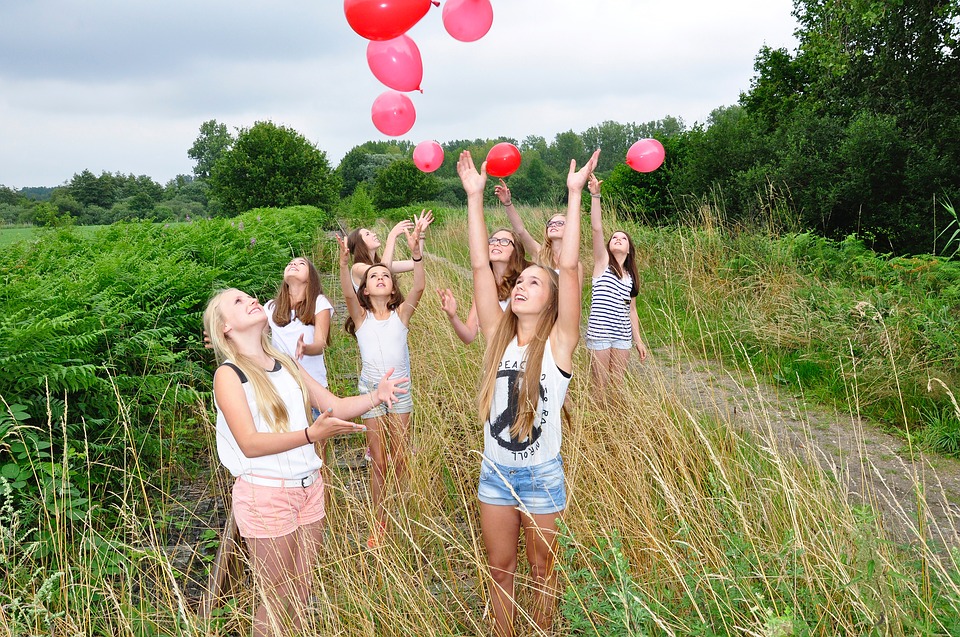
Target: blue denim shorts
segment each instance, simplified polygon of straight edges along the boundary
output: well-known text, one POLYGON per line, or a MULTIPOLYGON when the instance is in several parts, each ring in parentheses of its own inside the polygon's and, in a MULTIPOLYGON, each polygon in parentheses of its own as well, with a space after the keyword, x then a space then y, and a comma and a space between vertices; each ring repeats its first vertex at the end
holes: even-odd
POLYGON ((632 339, 605 339, 585 338, 585 345, 588 350, 595 350, 593 351, 610 349, 625 350, 631 350, 633 345, 632 339))
POLYGON ((565 510, 566 498, 565 479, 562 459, 558 454, 554 459, 537 465, 522 467, 507 466, 494 463, 485 458, 482 462, 478 493, 479 500, 486 504, 515 507, 530 514, 549 514, 565 510))
MULTIPOLYGON (((397 384, 397 388, 407 389, 407 393, 397 393, 398 400, 394 401, 392 406, 388 408, 385 403, 380 403, 360 416, 363 419, 373 419, 386 415, 387 413, 396 414, 412 413, 413 409, 413 403, 410 382, 406 382, 397 384)), ((369 383, 361 379, 358 384, 358 389, 360 394, 368 394, 376 391, 379 383, 369 383)))

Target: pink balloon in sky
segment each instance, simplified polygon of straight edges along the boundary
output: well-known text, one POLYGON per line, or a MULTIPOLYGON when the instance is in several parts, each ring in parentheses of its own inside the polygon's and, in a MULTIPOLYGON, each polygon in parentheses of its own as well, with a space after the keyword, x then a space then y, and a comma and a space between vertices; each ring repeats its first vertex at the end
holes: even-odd
POLYGON ((472 42, 480 39, 488 32, 492 25, 493 19, 493 10, 489 0, 447 0, 444 4, 442 11, 442 20, 445 28, 452 37, 462 42, 472 42))
POLYGON ((432 140, 426 140, 418 144, 413 151, 413 160, 416 166, 422 171, 428 173, 433 172, 439 168, 444 159, 444 153, 440 144, 432 140))
POLYGON ((376 128, 385 135, 394 136, 403 135, 411 129, 416 119, 416 111, 410 98, 403 94, 393 91, 386 91, 376 98, 372 106, 371 114, 372 120, 376 128))
POLYGON ((626 163, 633 169, 639 172, 645 173, 654 171, 663 163, 665 156, 665 151, 663 145, 657 139, 641 139, 633 144, 628 151, 626 157, 626 163))
POLYGON ((415 42, 406 34, 393 39, 384 41, 369 41, 366 53, 368 64, 375 77, 387 87, 404 92, 419 90, 423 72, 421 54, 415 42))

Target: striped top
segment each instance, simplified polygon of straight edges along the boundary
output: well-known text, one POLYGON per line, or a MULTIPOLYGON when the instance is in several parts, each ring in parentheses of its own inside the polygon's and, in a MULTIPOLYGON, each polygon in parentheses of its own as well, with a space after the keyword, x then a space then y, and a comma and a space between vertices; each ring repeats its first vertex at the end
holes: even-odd
POLYGON ((632 340, 632 327, 630 317, 630 309, 632 278, 627 272, 622 280, 617 277, 609 266, 600 276, 592 279, 592 297, 587 327, 586 338, 600 340, 632 340))

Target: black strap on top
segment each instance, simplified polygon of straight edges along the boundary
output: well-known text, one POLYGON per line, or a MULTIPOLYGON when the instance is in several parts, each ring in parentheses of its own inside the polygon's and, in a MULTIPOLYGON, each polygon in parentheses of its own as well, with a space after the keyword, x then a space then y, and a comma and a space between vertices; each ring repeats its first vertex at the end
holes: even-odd
POLYGON ((237 374, 241 382, 241 383, 245 383, 249 381, 240 368, 234 364, 230 362, 224 362, 223 365, 232 368, 237 374))
MULTIPOLYGON (((240 368, 236 365, 230 362, 224 362, 223 365, 232 368, 237 374, 242 384, 248 382, 247 378, 240 368)), ((275 364, 273 369, 268 372, 277 372, 281 370, 282 366, 279 360, 275 360, 275 364)))

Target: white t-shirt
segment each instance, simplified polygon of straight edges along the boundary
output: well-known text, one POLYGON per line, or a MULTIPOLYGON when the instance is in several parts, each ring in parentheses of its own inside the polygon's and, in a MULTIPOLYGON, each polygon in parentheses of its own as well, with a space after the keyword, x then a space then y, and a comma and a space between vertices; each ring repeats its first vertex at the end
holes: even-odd
MULTIPOLYGON (((296 347, 301 333, 304 337, 304 342, 309 345, 314 342, 315 325, 304 325, 296 316, 295 311, 291 309, 291 321, 286 325, 281 327, 274 322, 274 313, 275 303, 272 299, 266 304, 265 308, 271 330, 271 341, 275 347, 295 360, 296 347)), ((327 374, 323 354, 317 355, 306 355, 299 361, 310 376, 324 387, 328 387, 327 374)), ((334 309, 328 298, 321 294, 316 298, 315 314, 319 315, 322 311, 329 311, 332 319, 334 309)))
POLYGON ((524 440, 512 439, 510 429, 516 417, 517 404, 514 392, 524 372, 527 346, 520 347, 515 336, 507 347, 498 367, 496 385, 490 413, 484 427, 484 457, 500 465, 513 466, 527 466, 539 464, 553 459, 559 454, 562 440, 561 421, 561 412, 571 375, 559 369, 553 357, 549 338, 546 343, 541 367, 540 396, 530 436, 524 440))
MULTIPOLYGON (((217 409, 216 432, 217 451, 220 461, 234 477, 246 474, 264 477, 289 479, 300 478, 310 475, 322 466, 322 461, 316 453, 314 446, 306 443, 289 451, 248 459, 241 450, 227 423, 215 395, 215 404, 217 409)), ((309 425, 304 407, 303 395, 300 386, 289 372, 277 363, 273 371, 267 372, 267 376, 277 390, 287 409, 290 431, 305 430, 309 425)), ((271 428, 259 412, 252 383, 242 378, 242 384, 256 429, 260 432, 272 432, 271 428)), ((222 369, 219 373, 236 373, 235 369, 222 369)))
POLYGON ((360 353, 362 364, 360 379, 367 383, 378 383, 390 367, 394 369, 391 378, 409 377, 410 373, 409 351, 407 340, 408 329, 394 309, 386 320, 377 320, 372 313, 368 311, 362 323, 355 333, 360 353))

